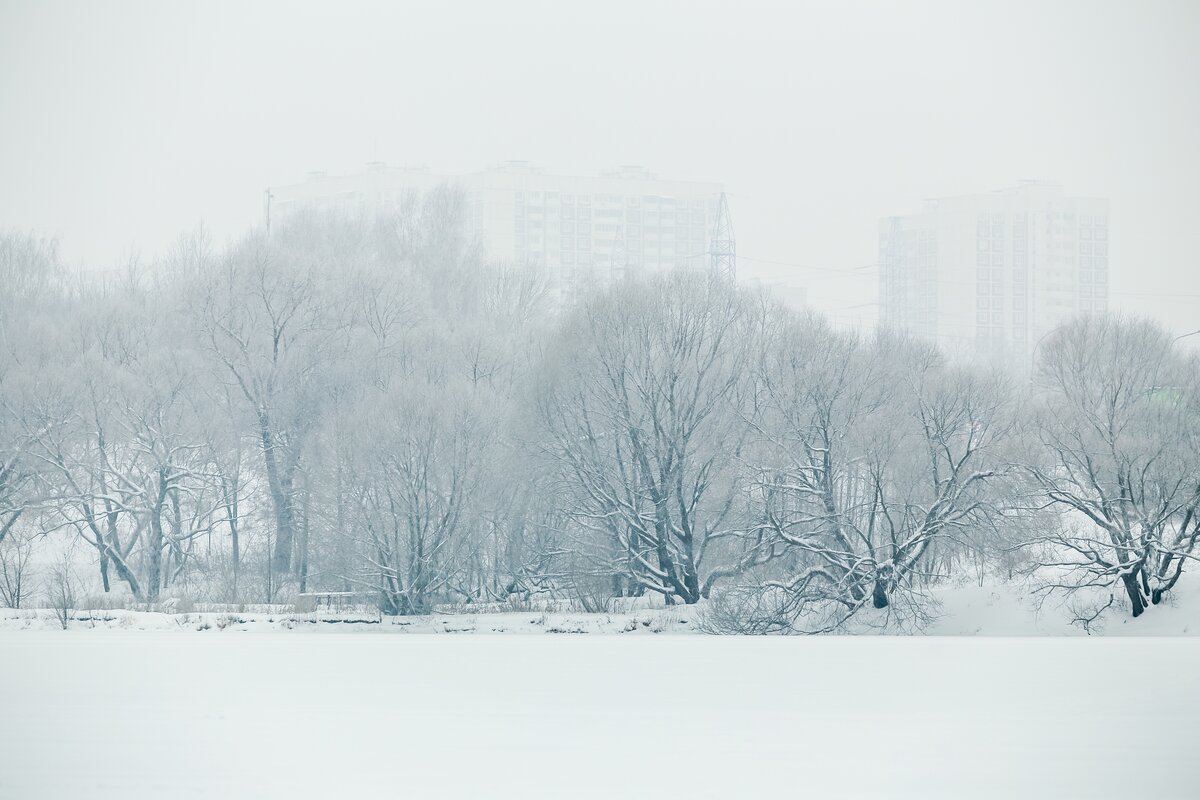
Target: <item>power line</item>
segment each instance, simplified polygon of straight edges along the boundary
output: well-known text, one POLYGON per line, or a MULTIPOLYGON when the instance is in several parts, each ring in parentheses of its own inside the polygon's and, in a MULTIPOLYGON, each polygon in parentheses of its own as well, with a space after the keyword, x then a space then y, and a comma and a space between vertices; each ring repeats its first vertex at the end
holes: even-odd
POLYGON ((827 272, 842 275, 857 277, 871 277, 860 270, 878 267, 875 263, 852 267, 838 268, 795 263, 749 257, 741 254, 740 259, 753 262, 774 265, 792 267, 790 268, 827 272))

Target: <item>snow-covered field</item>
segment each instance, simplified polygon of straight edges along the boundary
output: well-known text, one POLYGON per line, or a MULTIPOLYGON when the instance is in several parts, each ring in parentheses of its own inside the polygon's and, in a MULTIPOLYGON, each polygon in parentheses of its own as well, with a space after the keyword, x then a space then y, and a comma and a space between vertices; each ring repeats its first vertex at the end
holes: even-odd
MULTIPOLYGON (((375 614, 297 614, 288 606, 277 606, 273 612, 260 607, 234 612, 147 613, 115 609, 89 610, 86 606, 73 611, 70 628, 214 633, 275 631, 338 633, 570 634, 585 633, 622 634, 698 633, 705 628, 705 608, 701 606, 640 607, 595 614, 557 610, 519 611, 471 610, 420 617, 388 617, 375 614)), ((1072 622, 1074 617, 1069 600, 1056 597, 1039 604, 1028 588, 1014 584, 979 585, 964 583, 936 588, 931 594, 930 621, 920 628, 898 623, 886 612, 862 611, 846 633, 918 633, 933 635, 1032 636, 1086 635, 1084 628, 1072 622)), ((1160 606, 1149 609, 1142 618, 1135 620, 1120 608, 1113 608, 1091 628, 1091 633, 1112 636, 1200 636, 1200 580, 1187 580, 1160 606)), ((0 631, 29 631, 62 629, 53 609, 0 609, 0 631)))
POLYGON ((957 585, 939 590, 938 616, 917 636, 760 638, 656 635, 693 633, 703 626, 704 608, 643 608, 608 614, 554 611, 448 614, 400 619, 359 614, 354 622, 260 607, 252 613, 159 613, 79 610, 65 632, 51 610, 0 610, 0 798, 276 798, 420 797, 453 798, 751 798, 768 796, 846 798, 1193 798, 1200 770, 1192 729, 1200 715, 1200 601, 1192 582, 1174 603, 1152 609, 1139 621, 1111 612, 1100 637, 1085 638, 1061 603, 1038 607, 1012 586, 957 585), (510 634, 437 636, 373 635, 410 633, 510 634), (598 632, 606 636, 530 636, 598 632))
POLYGON ((1192 798, 1200 772, 1193 729, 1200 714, 1200 640, 1192 638, 1073 638, 835 637, 799 638, 568 636, 179 635, 165 630, 0 631, 0 798, 289 798, 751 798, 771 796, 803 798, 1192 798))

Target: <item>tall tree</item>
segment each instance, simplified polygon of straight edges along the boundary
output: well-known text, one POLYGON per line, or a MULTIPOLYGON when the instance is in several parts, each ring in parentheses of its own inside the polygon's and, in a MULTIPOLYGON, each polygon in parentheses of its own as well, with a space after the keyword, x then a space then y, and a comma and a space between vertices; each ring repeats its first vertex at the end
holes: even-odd
POLYGON ((737 467, 746 432, 740 389, 760 321, 753 301, 717 281, 707 281, 688 274, 629 283, 589 298, 568 324, 559 346, 550 352, 544 384, 537 401, 546 432, 545 450, 561 467, 575 503, 570 510, 576 523, 593 536, 613 542, 620 561, 612 567, 625 572, 634 582, 671 600, 694 604, 710 589, 712 576, 726 564, 710 565, 722 539, 733 539, 738 530, 737 506, 746 496, 737 467))

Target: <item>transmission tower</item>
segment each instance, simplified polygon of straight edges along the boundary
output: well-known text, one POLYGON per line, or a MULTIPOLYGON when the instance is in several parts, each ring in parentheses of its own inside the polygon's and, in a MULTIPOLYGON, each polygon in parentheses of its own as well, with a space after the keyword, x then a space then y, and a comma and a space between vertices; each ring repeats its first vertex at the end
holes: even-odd
POLYGON ((732 282, 736 279, 736 243, 727 201, 726 194, 721 192, 713 236, 710 245, 710 259, 712 274, 718 278, 732 282))

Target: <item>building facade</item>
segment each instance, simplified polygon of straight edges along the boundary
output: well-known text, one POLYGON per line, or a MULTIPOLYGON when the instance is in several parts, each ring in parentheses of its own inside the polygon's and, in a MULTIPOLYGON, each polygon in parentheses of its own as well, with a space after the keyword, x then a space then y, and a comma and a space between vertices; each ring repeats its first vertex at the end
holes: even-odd
POLYGON ((662 180, 640 167, 622 167, 594 176, 568 176, 549 174, 525 162, 508 162, 498 167, 462 175, 435 174, 425 170, 373 164, 364 173, 333 177, 314 173, 307 182, 270 189, 272 213, 282 218, 298 210, 315 208, 367 213, 400 206, 407 199, 448 183, 463 190, 470 233, 477 235, 490 261, 544 269, 554 285, 567 294, 591 282, 609 280, 634 272, 687 268, 708 269, 708 252, 716 223, 722 189, 721 184, 662 180))
POLYGON ((1026 181, 1017 187, 990 193, 928 200, 922 213, 881 219, 879 235, 880 327, 902 330, 935 342, 949 353, 970 357, 982 356, 1027 366, 1043 336, 1075 315, 1104 311, 1108 307, 1109 259, 1108 201, 1103 199, 1064 196, 1059 185, 1026 181))

